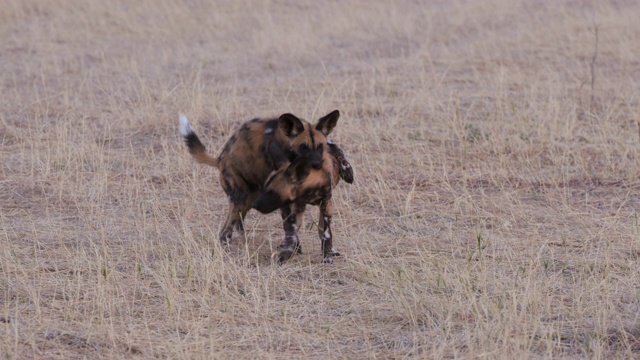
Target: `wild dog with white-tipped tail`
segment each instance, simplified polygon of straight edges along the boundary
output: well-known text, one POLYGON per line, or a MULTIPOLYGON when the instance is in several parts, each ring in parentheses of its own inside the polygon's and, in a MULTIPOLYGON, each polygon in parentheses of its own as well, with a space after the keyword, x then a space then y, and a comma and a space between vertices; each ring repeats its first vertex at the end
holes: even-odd
MULTIPOLYGON (((327 141, 326 137, 331 133, 337 123, 340 113, 336 110, 323 117, 314 125, 289 113, 284 114, 277 118, 265 119, 257 118, 244 123, 233 133, 224 146, 219 156, 215 158, 209 155, 184 114, 179 115, 179 131, 184 139, 189 151, 197 162, 215 167, 220 171, 220 183, 229 200, 229 211, 219 236, 222 242, 227 243, 231 241, 234 228, 244 233, 243 219, 265 188, 266 181, 276 170, 286 170, 297 160, 301 159, 311 169, 320 170, 327 166, 326 161, 333 162, 335 158, 338 164, 338 175, 350 184, 354 180, 351 166, 338 146, 327 141)), ((295 252, 302 252, 297 232, 299 224, 299 211, 294 207, 293 213, 290 204, 280 206, 286 238, 281 245, 279 260, 286 261, 295 252)))

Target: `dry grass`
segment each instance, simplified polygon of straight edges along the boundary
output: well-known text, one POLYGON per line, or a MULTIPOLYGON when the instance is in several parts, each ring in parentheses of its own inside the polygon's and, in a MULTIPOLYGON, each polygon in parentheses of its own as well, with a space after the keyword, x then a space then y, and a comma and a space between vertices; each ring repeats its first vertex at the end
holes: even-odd
POLYGON ((640 85, 638 1, 414 1, 261 2, 45 0, 4 0, 0 16, 0 358, 406 358, 628 358, 640 356, 640 85), (301 240, 306 252, 283 266, 273 265, 270 255, 283 236, 278 215, 249 215, 247 235, 230 254, 221 250, 215 238, 227 207, 214 170, 194 164, 177 134, 177 113, 186 112, 207 144, 216 152, 237 124, 252 117, 290 111, 312 120, 337 107, 343 115, 332 138, 343 146, 356 171, 355 185, 341 184, 336 192, 335 245, 344 255, 331 266, 321 264, 320 245, 312 226, 318 210, 309 210, 301 240), (595 54, 594 89, 590 67, 595 54))

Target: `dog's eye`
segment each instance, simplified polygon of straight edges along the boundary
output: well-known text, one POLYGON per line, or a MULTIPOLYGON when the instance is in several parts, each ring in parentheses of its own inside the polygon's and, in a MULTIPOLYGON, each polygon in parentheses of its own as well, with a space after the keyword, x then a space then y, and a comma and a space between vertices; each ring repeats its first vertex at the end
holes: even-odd
POLYGON ((305 144, 301 144, 300 146, 300 150, 301 152, 308 151, 309 149, 307 145, 305 144))

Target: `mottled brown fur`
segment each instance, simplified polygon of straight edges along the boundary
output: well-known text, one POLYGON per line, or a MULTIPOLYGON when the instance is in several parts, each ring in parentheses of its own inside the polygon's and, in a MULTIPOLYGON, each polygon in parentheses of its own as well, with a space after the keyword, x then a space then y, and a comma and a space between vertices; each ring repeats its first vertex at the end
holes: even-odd
POLYGON ((325 154, 329 148, 326 138, 338 122, 339 112, 336 110, 320 119, 315 126, 291 114, 283 114, 279 118, 265 119, 254 119, 244 123, 229 139, 218 157, 214 158, 210 156, 184 116, 180 117, 180 131, 185 140, 189 151, 197 162, 217 167, 220 172, 220 184, 230 200, 229 212, 220 234, 221 241, 230 242, 234 228, 243 231, 242 221, 262 188, 269 175, 276 169, 287 166, 290 162, 303 156, 313 168, 322 168, 325 154))

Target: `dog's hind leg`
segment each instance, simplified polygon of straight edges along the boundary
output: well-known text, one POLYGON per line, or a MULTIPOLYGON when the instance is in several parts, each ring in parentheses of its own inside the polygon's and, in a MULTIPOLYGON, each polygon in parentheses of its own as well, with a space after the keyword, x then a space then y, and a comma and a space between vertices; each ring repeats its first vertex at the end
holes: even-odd
POLYGON ((330 198, 324 200, 320 205, 318 231, 319 236, 321 240, 321 245, 323 256, 323 263, 333 263, 333 256, 340 256, 340 254, 333 249, 332 240, 331 222, 333 210, 332 201, 330 198))
POLYGON ((232 237, 234 228, 238 229, 240 228, 244 229, 242 222, 248 210, 249 209, 244 209, 236 204, 230 203, 229 206, 229 211, 227 215, 227 218, 220 232, 219 237, 220 241, 224 244, 230 244, 232 237))
POLYGON ((235 223, 235 228, 242 237, 244 237, 245 231, 245 226, 244 224, 247 212, 250 210, 248 209, 240 209, 239 211, 240 217, 240 219, 236 222, 235 223))

